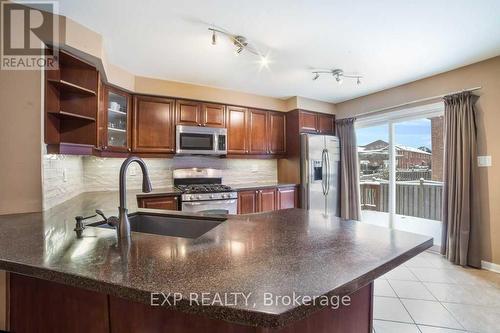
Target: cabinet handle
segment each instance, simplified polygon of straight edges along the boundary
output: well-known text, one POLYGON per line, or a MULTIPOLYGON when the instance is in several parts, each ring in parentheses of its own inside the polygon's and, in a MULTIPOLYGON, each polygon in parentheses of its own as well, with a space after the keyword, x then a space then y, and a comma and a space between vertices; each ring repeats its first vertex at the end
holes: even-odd
POLYGON ((202 126, 199 122, 197 125, 198 126, 202 126))
POLYGON ((127 152, 131 152, 131 148, 126 149, 129 151, 127 152))

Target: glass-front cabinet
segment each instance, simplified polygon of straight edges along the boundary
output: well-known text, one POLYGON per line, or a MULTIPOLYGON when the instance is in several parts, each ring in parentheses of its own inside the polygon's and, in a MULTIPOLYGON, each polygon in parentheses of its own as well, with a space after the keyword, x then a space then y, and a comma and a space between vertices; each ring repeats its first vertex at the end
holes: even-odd
POLYGON ((105 151, 126 152, 131 151, 130 146, 131 148, 131 129, 130 119, 131 109, 131 98, 130 94, 108 86, 104 86, 104 109, 105 119, 103 119, 104 134, 102 138, 103 145, 101 150, 105 151))

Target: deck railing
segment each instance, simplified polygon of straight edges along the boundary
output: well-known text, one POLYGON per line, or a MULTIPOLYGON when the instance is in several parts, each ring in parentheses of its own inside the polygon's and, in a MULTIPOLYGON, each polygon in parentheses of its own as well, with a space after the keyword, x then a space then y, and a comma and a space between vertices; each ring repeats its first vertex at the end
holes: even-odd
MULTIPOLYGON (((442 220, 442 197, 443 185, 441 182, 425 181, 421 180, 417 182, 396 182, 396 214, 411 216, 434 220, 442 220)), ((384 212, 389 212, 389 185, 387 181, 379 181, 363 182, 360 183, 361 208, 364 210, 370 210, 384 212)))

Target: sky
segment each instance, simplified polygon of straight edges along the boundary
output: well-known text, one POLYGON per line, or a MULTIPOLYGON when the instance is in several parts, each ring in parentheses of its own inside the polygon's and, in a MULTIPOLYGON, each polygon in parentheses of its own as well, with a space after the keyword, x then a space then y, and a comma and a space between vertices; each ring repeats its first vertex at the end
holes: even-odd
MULTIPOLYGON (((396 137, 396 143, 412 147, 418 148, 423 146, 431 148, 431 121, 428 119, 419 119, 415 120, 402 122, 395 125, 396 137)), ((372 127, 358 128, 356 129, 357 139, 357 144, 360 146, 365 145, 374 141, 379 140, 389 141, 388 129, 388 125, 381 125, 372 127)))

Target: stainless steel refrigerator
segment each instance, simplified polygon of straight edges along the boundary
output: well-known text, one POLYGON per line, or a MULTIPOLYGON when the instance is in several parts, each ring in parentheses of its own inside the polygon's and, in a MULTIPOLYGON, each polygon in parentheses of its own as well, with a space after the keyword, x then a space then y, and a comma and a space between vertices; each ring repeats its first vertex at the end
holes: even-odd
POLYGON ((334 136, 330 136, 310 134, 301 134, 301 190, 303 207, 306 209, 319 212, 326 215, 339 216, 340 210, 339 187, 340 147, 338 138, 334 136))

